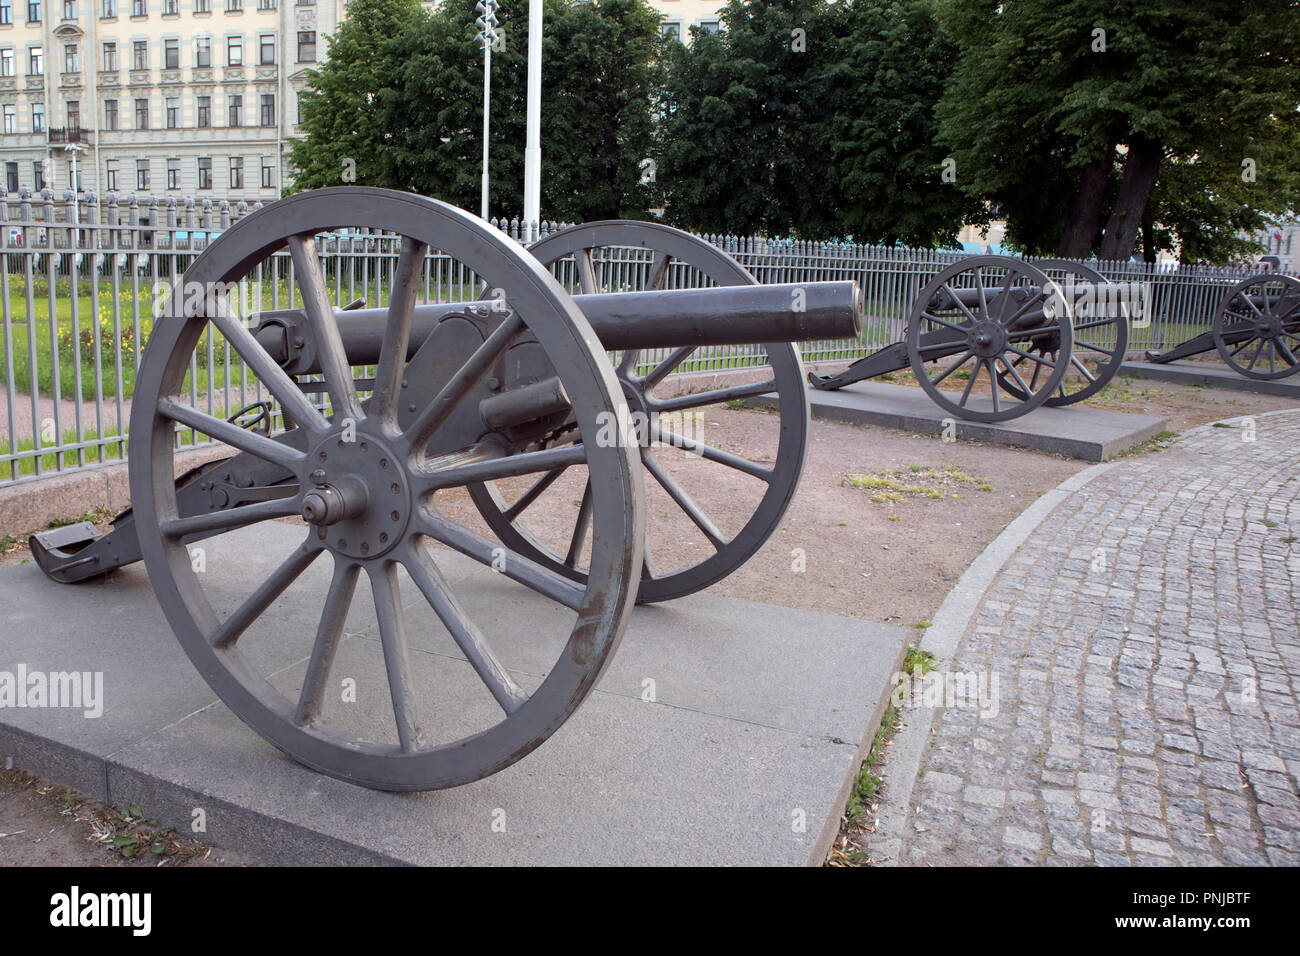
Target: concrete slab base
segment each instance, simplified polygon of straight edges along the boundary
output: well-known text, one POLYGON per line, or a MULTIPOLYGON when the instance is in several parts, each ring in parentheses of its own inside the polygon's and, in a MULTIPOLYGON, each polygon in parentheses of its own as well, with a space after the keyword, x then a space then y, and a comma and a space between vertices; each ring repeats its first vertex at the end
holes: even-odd
MULTIPOLYGON (((210 842, 276 863, 537 864, 817 864, 824 858, 859 764, 881 717, 907 636, 901 628, 702 594, 670 604, 639 608, 598 688, 564 726, 532 754, 497 775, 454 790, 386 795, 322 776, 295 763, 252 732, 218 701, 185 657, 161 614, 142 566, 127 567, 96 583, 56 585, 28 563, 0 570, 0 673, 101 672, 102 716, 87 716, 84 707, 0 707, 0 763, 10 762, 114 805, 138 804, 150 818, 210 842)), ((535 688, 555 654, 550 602, 461 556, 436 550, 435 557, 467 609, 521 685, 535 688)), ((239 645, 287 696, 296 698, 330 569, 322 559, 289 589, 239 645)), ((426 726, 455 727, 480 711, 466 689, 470 668, 409 583, 403 590, 426 726)), ((206 541, 204 589, 217 611, 233 608, 298 544, 302 529, 274 522, 206 541)), ((355 681, 354 722, 365 734, 393 721, 372 605, 359 588, 334 673, 355 681)), ((327 717, 346 708, 327 702, 327 717)))
MULTIPOLYGON (((1080 406, 1057 408, 1041 407, 1008 422, 984 423, 954 418, 934 403, 921 388, 874 382, 859 382, 834 391, 810 390, 813 418, 873 425, 932 434, 943 434, 949 427, 956 438, 1023 447, 1096 462, 1100 462, 1163 431, 1167 421, 1153 416, 1112 412, 1080 406)), ((761 407, 775 405, 775 397, 765 395, 749 400, 749 404, 761 407)), ((992 410, 991 400, 971 397, 970 407, 992 410)))
POLYGON ((1191 385, 1206 385, 1221 388, 1288 397, 1300 398, 1300 373, 1279 380, 1263 381, 1242 376, 1225 365, 1216 362, 1178 361, 1163 364, 1141 361, 1123 362, 1118 374, 1135 377, 1191 385))

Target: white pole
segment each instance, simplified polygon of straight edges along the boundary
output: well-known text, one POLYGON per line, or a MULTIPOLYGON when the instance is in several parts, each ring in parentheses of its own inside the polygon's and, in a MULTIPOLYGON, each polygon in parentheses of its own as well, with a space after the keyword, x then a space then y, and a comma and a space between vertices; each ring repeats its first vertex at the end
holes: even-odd
POLYGON ((526 133, 524 199, 524 219, 527 224, 524 234, 526 239, 536 238, 527 231, 540 221, 540 184, 541 162, 540 127, 543 7, 543 0, 529 0, 528 70, 527 80, 526 133))
POLYGON ((484 46, 484 88, 483 111, 483 152, 481 194, 481 218, 486 220, 488 216, 489 188, 489 134, 490 64, 491 42, 486 42, 484 46))

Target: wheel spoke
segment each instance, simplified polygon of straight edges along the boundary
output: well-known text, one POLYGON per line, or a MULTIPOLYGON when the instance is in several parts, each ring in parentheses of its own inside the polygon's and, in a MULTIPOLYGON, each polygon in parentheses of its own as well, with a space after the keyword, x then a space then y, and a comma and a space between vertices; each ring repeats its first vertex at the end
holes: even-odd
MULTIPOLYGON (((971 323, 975 323, 977 321, 976 317, 964 303, 960 299, 957 292, 945 283, 943 287, 949 294, 950 299, 954 306, 964 314, 971 323)), ((938 318, 927 311, 923 311, 922 315, 940 323, 944 325, 950 325, 950 323, 938 318)))
POLYGON ((1076 347, 1083 348, 1105 355, 1108 357, 1113 358, 1115 354, 1115 350, 1108 350, 1084 341, 1077 340, 1073 343, 1076 347))
POLYGON ((654 401, 652 410, 663 413, 701 407, 731 400, 765 394, 777 390, 776 379, 769 379, 761 382, 742 385, 679 396, 674 398, 654 401))
POLYGON ((579 275, 580 290, 582 294, 595 294, 598 290, 595 274, 595 270, 592 258, 592 248, 586 248, 578 251, 575 255, 575 259, 579 275))
POLYGON ((485 565, 497 568, 507 577, 573 610, 581 610, 585 599, 585 589, 559 574, 513 551, 506 550, 502 546, 427 509, 422 509, 417 531, 485 565))
POLYGON ((1007 343, 1006 350, 1013 352, 1049 368, 1055 369, 1057 364, 1050 362, 1043 358, 1020 349, 1007 343))
POLYGON ((646 374, 642 380, 645 392, 649 392, 657 384, 670 374, 687 358, 695 351, 696 346, 684 346, 676 349, 646 374))
POLYGON ((676 433, 652 423, 650 430, 651 440, 691 452, 707 460, 726 465, 767 482, 771 482, 774 469, 762 466, 733 454, 676 433))
POLYGON ((503 516, 509 521, 513 521, 526 509, 566 470, 568 466, 563 466, 554 469, 547 473, 530 487, 526 492, 503 512, 503 516))
POLYGON ((312 431, 319 432, 329 429, 328 422, 307 396, 261 345, 238 317, 231 313, 224 299, 215 301, 215 314, 209 318, 244 362, 280 403, 283 410, 297 424, 312 431))
POLYGON ((1033 395, 1033 389, 1026 384, 1014 366, 1008 363, 1003 359, 1003 363, 1006 368, 1008 373, 1012 376, 1026 397, 1026 400, 1033 395))
POLYGON ((634 372, 641 353, 641 349, 625 349, 621 355, 619 364, 617 369, 620 377, 630 377, 634 372))
POLYGON ((1000 403, 999 390, 997 378, 993 360, 991 358, 984 360, 988 369, 993 408, 995 413, 1000 412, 1000 403))
POLYGON ((416 472, 411 477, 422 493, 448 488, 553 470, 586 463, 586 449, 581 443, 514 455, 509 455, 441 469, 416 472))
POLYGON ((969 359, 974 357, 974 353, 968 349, 959 360, 954 364, 945 369, 940 375, 931 380, 931 384, 936 386, 954 372, 969 359))
POLYGON ((1262 338, 1257 340, 1258 344, 1255 350, 1254 354, 1246 368, 1248 371, 1253 369, 1261 354, 1266 340, 1262 338))
POLYGON ((165 537, 176 539, 192 535, 216 533, 233 530, 257 522, 299 514, 300 508, 295 496, 288 498, 282 498, 185 517, 168 518, 159 522, 159 529, 165 537))
POLYGON ((720 551, 728 542, 717 528, 673 477, 647 448, 642 455, 643 462, 646 468, 682 510, 708 539, 715 549, 720 551))
POLYGON ((652 291, 659 291, 663 289, 668 271, 672 258, 669 254, 661 251, 656 251, 651 267, 647 290, 652 291))
POLYGON ((980 371, 983 367, 982 360, 978 360, 976 365, 966 386, 960 399, 959 404, 964 407, 971 393, 980 371))
POLYGON ((439 393, 405 430, 403 437, 422 452, 434 433, 456 409, 461 401, 487 374, 498 358, 524 329, 524 324, 517 313, 511 312, 485 340, 444 386, 439 393))
POLYGON ((295 718, 299 725, 309 724, 318 718, 325 698, 329 676, 342 636, 360 570, 359 564, 336 559, 333 577, 325 600, 312 651, 304 678, 295 718))
POLYGON ((409 649, 395 562, 385 561, 369 568, 373 595, 400 746, 403 752, 411 753, 420 748, 422 735, 418 720, 414 689, 410 670, 409 649))
POLYGON ((1087 378, 1089 382, 1097 382, 1096 378, 1084 365, 1078 358, 1071 356, 1070 363, 1074 366, 1087 378))
POLYGON ((403 376, 405 371, 415 304, 428 245, 408 237, 403 237, 389 302, 385 336, 380 351, 371 401, 377 414, 384 423, 395 426, 403 376))
POLYGON ((1046 300, 1046 295, 1036 297, 1032 296, 1017 309, 1015 313, 1005 320, 999 320, 1001 325, 1005 328, 1009 327, 1022 316, 1031 308, 1040 303, 1046 300))
POLYGON ((585 485, 574 528, 564 562, 567 567, 575 568, 588 532, 591 523, 592 511, 592 491, 590 478, 585 485))
POLYGON ((343 417, 357 421, 364 417, 353 381, 351 371, 320 266, 315 239, 311 234, 290 236, 288 243, 295 270, 296 281, 302 295, 304 310, 330 397, 335 418, 343 417))
POLYGON ((188 405, 168 399, 163 399, 157 403, 158 412, 164 416, 264 460, 278 464, 291 471, 296 471, 305 459, 304 453, 287 445, 202 412, 188 405))
MULTIPOLYGON (((928 311, 924 311, 920 314, 923 319, 966 334, 969 330, 969 326, 954 323, 934 315, 928 311)), ((966 314, 970 315, 969 310, 966 314)))
POLYGON ((1293 352, 1288 347, 1285 343, 1278 339, 1275 343, 1283 360, 1290 366, 1295 366, 1297 363, 1297 359, 1293 352))
POLYGON ((265 612, 283 592, 322 552, 320 548, 310 548, 303 543, 269 576, 265 579, 247 600, 220 625, 210 638, 213 648, 222 649, 232 646, 252 622, 265 612))
POLYGON ((418 546, 411 549, 410 559, 403 562, 413 581, 419 589, 498 703, 507 714, 513 714, 527 699, 527 695, 514 681, 492 651, 478 627, 472 622, 427 551, 418 546))

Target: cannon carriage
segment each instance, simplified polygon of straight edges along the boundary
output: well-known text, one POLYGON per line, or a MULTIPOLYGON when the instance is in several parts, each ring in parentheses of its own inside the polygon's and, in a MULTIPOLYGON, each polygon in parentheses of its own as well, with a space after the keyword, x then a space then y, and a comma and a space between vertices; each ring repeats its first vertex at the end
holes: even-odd
POLYGON ((944 268, 917 296, 907 319, 904 339, 869 354, 836 375, 810 374, 809 381, 817 389, 834 390, 853 383, 909 369, 930 398, 950 415, 982 422, 1003 422, 1023 415, 1043 405, 1064 406, 1082 401, 1103 389, 1120 369, 1127 346, 1131 305, 1102 274, 1087 266, 1055 259, 1031 263, 1003 256, 973 256, 944 268))
POLYGON ((1210 329, 1162 352, 1146 352, 1146 360, 1161 364, 1216 352, 1229 368, 1243 377, 1263 381, 1287 378, 1300 370, 1300 280, 1288 275, 1267 273, 1242 280, 1226 292, 1213 318, 1210 329))
POLYGON ((131 418, 130 477, 132 504, 107 535, 79 525, 32 537, 32 555, 50 578, 71 584, 142 559, 163 612, 187 655, 223 702, 260 735, 308 767, 385 791, 436 789, 477 781, 519 760, 557 731, 591 691, 618 644, 634 603, 668 600, 708 587, 742 565, 771 536, 794 493, 807 448, 809 407, 797 340, 857 337, 861 329, 862 298, 851 281, 761 287, 734 259, 690 235, 652 223, 606 222, 573 227, 525 249, 479 219, 444 203, 386 190, 346 187, 294 195, 253 213, 224 232, 191 265, 155 325, 138 371, 131 418), (296 524, 300 542, 231 607, 217 602, 191 558, 196 543, 233 532, 253 533, 266 521, 296 524), (462 593, 445 557, 453 552, 522 586, 539 601, 534 615, 550 659, 517 664, 462 593), (380 308, 332 302, 321 258, 323 237, 362 227, 401 239, 387 303, 380 308), (777 444, 769 461, 753 461, 662 423, 673 414, 767 392, 778 396, 777 444), (363 724, 331 694, 346 647, 348 614, 365 589, 373 606, 389 705, 381 727, 372 712, 363 724), (218 333, 263 392, 258 402, 223 416, 193 402, 195 350, 218 333), (744 481, 751 494, 725 530, 707 515, 663 458, 677 450, 744 481), (647 508, 645 484, 654 483, 710 545, 706 554, 669 567, 646 551, 647 508), (663 386, 669 373, 738 346, 765 353, 749 381, 669 396, 663 386), (258 643, 284 638, 285 623, 272 610, 299 581, 313 574, 319 585, 291 626, 306 665, 288 685, 258 643), (242 282, 287 248, 300 307, 246 310, 242 282), (474 295, 421 303, 422 277, 431 249, 463 266, 474 295), (228 445, 234 453, 176 476, 177 430, 192 430, 228 445), (560 534, 538 527, 543 496, 562 486, 580 502, 560 534), (600 251, 631 248, 649 274, 644 290, 630 291, 600 251), (427 660, 453 658, 467 666, 472 685, 451 691, 428 678, 427 660), (444 503, 466 494, 491 535, 478 531, 444 503))

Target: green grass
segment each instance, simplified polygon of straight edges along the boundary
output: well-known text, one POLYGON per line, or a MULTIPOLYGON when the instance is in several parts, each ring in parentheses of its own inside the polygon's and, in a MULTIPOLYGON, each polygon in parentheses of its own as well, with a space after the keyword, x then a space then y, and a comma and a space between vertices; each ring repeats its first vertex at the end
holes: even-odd
POLYGON ((1116 453, 1109 460, 1114 460, 1141 455, 1166 449, 1178 436, 1177 432, 1165 430, 1158 433, 1154 436, 1129 448, 1116 453))
MULTIPOLYGON (((109 441, 102 446, 84 448, 85 462, 92 464, 120 461, 125 461, 129 447, 129 440, 109 441)), ((17 477, 35 474, 38 456, 42 473, 52 473, 58 469, 57 452, 49 451, 38 455, 30 455, 17 460, 17 477)), ((35 451, 35 442, 29 438, 20 440, 14 450, 6 438, 0 438, 0 480, 9 480, 12 475, 13 462, 4 460, 8 455, 35 451)), ((76 463, 76 450, 65 447, 78 443, 75 429, 64 429, 62 459, 65 468, 76 463)), ((187 447, 210 440, 208 435, 197 434, 191 429, 177 431, 178 447, 187 447)), ((113 439, 122 434, 114 427, 109 427, 101 433, 91 428, 84 429, 84 443, 96 442, 100 438, 113 439)), ((51 446, 49 442, 42 442, 42 448, 51 446)))

